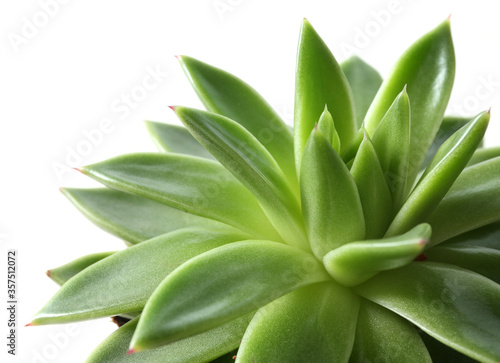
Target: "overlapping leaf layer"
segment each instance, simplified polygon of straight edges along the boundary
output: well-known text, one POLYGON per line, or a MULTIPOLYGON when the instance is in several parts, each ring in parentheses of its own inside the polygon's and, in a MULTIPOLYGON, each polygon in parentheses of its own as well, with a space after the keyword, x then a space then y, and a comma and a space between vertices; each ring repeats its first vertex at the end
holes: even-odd
POLYGON ((190 57, 178 57, 183 69, 207 111, 176 106, 172 108, 185 127, 150 122, 146 125, 161 152, 154 154, 129 154, 84 167, 82 172, 109 187, 100 189, 63 189, 63 193, 95 224, 126 241, 129 247, 119 251, 88 255, 47 272, 62 287, 34 318, 32 325, 55 324, 118 315, 129 321, 104 341, 88 358, 88 362, 255 362, 352 362, 381 361, 400 362, 463 361, 500 362, 500 152, 480 147, 491 115, 486 111, 468 119, 443 116, 453 85, 455 62, 449 19, 421 38, 402 55, 385 81, 375 70, 356 56, 339 65, 315 29, 304 19, 298 47, 294 127, 293 132, 253 88, 235 76, 190 57))

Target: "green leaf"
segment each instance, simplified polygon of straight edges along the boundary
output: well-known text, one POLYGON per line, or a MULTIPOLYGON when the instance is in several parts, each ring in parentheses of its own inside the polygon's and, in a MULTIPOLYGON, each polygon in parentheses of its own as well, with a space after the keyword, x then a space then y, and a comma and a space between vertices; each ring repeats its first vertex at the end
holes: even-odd
POLYGON ((404 234, 396 237, 348 243, 330 252, 324 256, 323 261, 325 268, 336 281, 346 286, 355 286, 369 279, 384 270, 394 269, 408 264, 421 254, 431 234, 431 230, 429 224, 421 224, 404 234))
POLYGON ((356 334, 352 354, 349 361, 351 363, 359 363, 385 361, 390 360, 396 362, 419 363, 425 362, 432 363, 431 359, 425 345, 413 325, 393 312, 384 308, 365 299, 362 298, 357 321, 356 334))
POLYGON ((133 354, 127 355, 128 348, 134 332, 137 326, 140 317, 133 320, 121 327, 113 333, 98 346, 91 354, 86 361, 86 363, 151 363, 162 362, 177 363, 209 361, 231 351, 239 345, 245 331, 254 313, 252 312, 206 332, 174 342, 168 345, 146 351, 133 354))
POLYGON ((445 116, 442 121, 437 133, 429 150, 426 155, 424 162, 423 161, 422 169, 424 169, 429 165, 440 146, 453 134, 468 123, 473 117, 466 118, 454 116, 445 116))
POLYGON ((346 164, 353 161, 358 151, 359 147, 361 143, 364 139, 366 132, 366 130, 362 126, 356 133, 351 140, 347 147, 343 149, 341 154, 340 154, 343 160, 346 164))
MULTIPOLYGON (((430 213, 436 208, 467 164, 472 155, 481 141, 488 125, 490 113, 484 111, 463 127, 452 135, 439 149, 431 162, 420 179, 419 182, 399 211, 388 230, 386 236, 392 236, 398 234, 403 233, 417 224, 425 220, 430 213)), ((461 210, 462 215, 466 215, 461 210)))
POLYGON ((354 103, 350 88, 346 78, 337 62, 326 45, 308 21, 304 19, 299 39, 296 73, 294 122, 294 141, 296 165, 298 173, 301 164, 302 154, 310 134, 326 105, 334 120, 336 129, 339 135, 342 147, 349 145, 355 132, 356 121, 354 112, 354 103))
POLYGON ((363 239, 365 234, 365 225, 362 206, 355 182, 346 166, 325 137, 318 130, 313 130, 304 151, 302 162, 300 178, 303 214, 311 248, 315 255, 320 258, 333 249, 345 243, 363 239))
POLYGON ((116 190, 106 188, 88 189, 61 188, 62 193, 91 221, 104 230, 132 244, 141 242, 168 232, 188 227, 214 227, 231 229, 230 226, 208 219, 184 212, 153 200, 116 190))
POLYGON ((82 169, 83 173, 110 187, 158 201, 177 209, 200 216, 226 223, 249 233, 254 236, 262 236, 266 238, 280 240, 277 234, 253 196, 218 163, 200 158, 175 154, 139 153, 119 156, 108 160, 87 166, 82 169))
POLYGON ((333 282, 325 282, 308 286, 294 291, 274 301, 258 310, 246 331, 237 355, 237 362, 271 362, 275 363, 308 362, 347 362, 351 353, 354 337, 359 303, 360 299, 349 290, 333 282))
POLYGON ((379 73, 372 67, 357 56, 353 56, 339 64, 347 79, 351 89, 354 101, 356 118, 357 120, 357 130, 361 127, 364 118, 375 96, 383 81, 379 73))
POLYGON ((156 122, 150 121, 146 121, 146 127, 150 134, 158 149, 161 151, 184 154, 205 158, 213 160, 213 156, 197 142, 197 140, 190 134, 188 130, 180 126, 156 122))
POLYGON ((322 133, 332 146, 334 150, 338 153, 341 145, 339 136, 335 128, 334 122, 332 116, 325 105, 325 109, 321 115, 319 121, 317 125, 318 130, 322 133))
POLYGON ((500 284, 500 250, 488 248, 480 246, 445 246, 441 245, 430 249, 425 252, 430 261, 434 261, 451 264, 476 272, 500 284))
POLYGON ((381 238, 384 235, 392 219, 392 201, 390 191, 381 167, 374 147, 366 134, 365 138, 361 144, 353 164, 350 171, 356 183, 362 206, 366 229, 365 239, 381 238))
POLYGON ((398 211, 404 201, 410 156, 410 104, 405 87, 401 93, 397 96, 378 126, 373 135, 373 145, 377 153, 381 167, 391 191, 393 208, 394 214, 398 211))
POLYGON ((383 82, 364 120, 365 127, 371 137, 396 97, 406 84, 408 94, 412 104, 411 113, 410 152, 411 157, 408 174, 407 188, 411 188, 429 148, 438 130, 452 90, 455 71, 455 60, 449 20, 446 20, 437 27, 419 39, 399 58, 388 77, 383 82))
POLYGON ((460 247, 464 246, 467 247, 474 246, 483 247, 500 250, 500 222, 495 222, 459 235, 444 242, 441 246, 446 247, 460 247))
POLYGON ((68 281, 71 278, 86 268, 95 263, 111 255, 116 252, 101 252, 83 256, 63 265, 56 268, 51 269, 46 272, 47 276, 49 277, 58 284, 62 285, 68 281))
POLYGON ((237 123, 223 116, 203 111, 182 107, 175 107, 176 114, 199 142, 217 158, 223 166, 237 178, 256 197, 269 219, 285 242, 304 249, 308 248, 299 206, 298 199, 283 173, 273 158, 263 146, 245 129, 237 123))
POLYGON ((238 78, 220 69, 186 56, 181 56, 179 59, 184 71, 202 102, 208 110, 225 116, 237 122, 247 130, 266 148, 295 187, 297 183, 293 152, 293 139, 292 134, 280 117, 262 97, 250 86, 238 78))
POLYGON ((494 158, 467 168, 462 173, 457 179, 449 191, 432 214, 427 220, 431 225, 433 229, 433 235, 430 245, 434 245, 453 237, 496 221, 500 220, 500 168, 500 158, 494 158))
POLYGON ((387 308, 404 317, 418 326, 427 333, 447 345, 477 360, 487 362, 496 362, 500 360, 500 346, 498 342, 498 333, 500 329, 500 285, 478 274, 449 265, 431 262, 415 262, 396 271, 383 272, 354 289, 362 296, 387 308))
POLYGON ((500 156, 500 147, 495 147, 491 148, 484 148, 476 150, 476 151, 471 158, 467 166, 471 166, 479 163, 485 161, 495 158, 500 156))
POLYGON ((311 255, 299 249, 282 244, 266 241, 243 241, 212 250, 188 261, 167 277, 156 290, 147 303, 130 347, 138 351, 162 345, 208 330, 249 312, 285 294, 303 286, 330 279, 321 264, 311 255))
POLYGON ((118 252, 90 266, 64 284, 49 302, 38 312, 33 321, 33 325, 54 324, 91 319, 142 310, 148 299, 155 289, 166 276, 185 261, 202 253, 225 244, 244 239, 242 235, 233 235, 214 230, 192 228, 169 233, 152 239, 118 252))

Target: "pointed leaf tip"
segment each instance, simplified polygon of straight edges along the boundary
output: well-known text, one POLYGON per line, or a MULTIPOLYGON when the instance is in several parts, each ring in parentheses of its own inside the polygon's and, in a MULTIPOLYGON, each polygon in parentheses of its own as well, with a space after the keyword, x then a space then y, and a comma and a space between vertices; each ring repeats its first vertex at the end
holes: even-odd
POLYGON ((27 324, 26 323, 25 327, 34 326, 36 325, 32 323, 34 322, 31 322, 27 324))
POLYGON ((137 352, 137 350, 133 348, 131 348, 127 351, 126 355, 127 353, 127 357, 128 356, 137 352))
POLYGON ((46 274, 49 278, 51 275, 51 270, 47 270, 46 273, 46 274))
POLYGON ((176 111, 176 106, 167 106, 174 111, 175 113, 176 111))

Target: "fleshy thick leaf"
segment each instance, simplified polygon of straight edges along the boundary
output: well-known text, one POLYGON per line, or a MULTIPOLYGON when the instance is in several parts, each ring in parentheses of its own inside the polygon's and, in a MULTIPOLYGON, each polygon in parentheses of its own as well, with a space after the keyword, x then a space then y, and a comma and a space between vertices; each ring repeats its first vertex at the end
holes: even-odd
POLYGON ((332 116, 325 105, 325 109, 321 115, 319 121, 317 125, 317 129, 321 132, 330 143, 336 152, 340 152, 340 139, 338 134, 335 128, 334 122, 332 116))
POLYGON ((419 170, 438 130, 452 90, 455 71, 455 60, 449 20, 446 20, 436 28, 419 39, 399 58, 391 72, 382 84, 364 120, 364 125, 371 137, 374 133, 377 127, 396 97, 406 84, 408 94, 411 101, 410 162, 408 176, 407 188, 411 188, 419 170))
POLYGON ((58 284, 62 285, 68 281, 72 277, 91 265, 111 255, 116 252, 103 252, 86 255, 81 257, 68 263, 53 269, 47 271, 47 276, 49 277, 58 284))
POLYGON ((257 199, 268 217, 285 242, 304 249, 308 248, 300 212, 300 208, 297 197, 281 170, 267 150, 245 129, 237 123, 223 116, 190 108, 180 107, 173 108, 177 115, 198 141, 218 159, 222 165, 238 179, 257 199))
POLYGON ((223 115, 237 122, 247 130, 268 150, 285 174, 291 181, 293 185, 297 187, 297 182, 293 152, 293 137, 287 126, 271 107, 254 89, 240 79, 220 69, 186 56, 180 56, 179 60, 194 89, 205 106, 209 111, 223 115))
POLYGON ((167 277, 156 290, 147 303, 130 347, 138 351, 151 348, 187 337, 208 330, 249 312, 297 288, 330 279, 317 260, 311 255, 299 249, 282 244, 265 241, 244 241, 214 249, 188 261, 167 277))
POLYGON ((500 358, 500 346, 498 342, 498 333, 500 329, 500 285, 478 274, 449 265, 431 262, 415 262, 396 271, 383 272, 355 288, 360 295, 383 306, 408 319, 430 335, 457 350, 475 359, 486 362, 497 362, 500 358))
POLYGON ((214 227, 231 229, 231 227, 213 220, 187 213, 150 199, 116 190, 105 188, 87 189, 61 188, 63 193, 86 217, 98 226, 116 236, 126 240, 131 245, 176 230, 188 227, 214 227))
POLYGON ((495 158, 500 156, 500 147, 495 147, 491 148, 484 148, 476 150, 476 151, 471 158, 467 166, 471 166, 479 163, 485 161, 495 158))
POLYGON ((295 93, 294 128, 294 140, 296 167, 300 169, 302 154, 311 132, 323 111, 326 105, 332 116, 339 136, 342 147, 349 145, 355 130, 356 121, 354 112, 354 103, 350 88, 346 78, 337 62, 326 45, 308 21, 304 19, 300 33, 297 58, 295 93))
POLYGON ((449 191, 432 214, 427 220, 431 225, 433 229, 433 234, 430 245, 434 245, 453 237, 496 221, 500 220, 500 158, 495 158, 466 168, 457 179, 449 191))
POLYGON ((33 325, 62 323, 96 318, 142 310, 153 291, 168 274, 187 260, 202 253, 225 244, 244 239, 243 235, 232 235, 217 231, 212 231, 205 229, 186 229, 160 236, 118 252, 90 266, 64 284, 51 300, 42 308, 33 321, 33 325))
POLYGON ((82 172, 89 176, 110 187, 155 200, 180 210, 228 224, 254 235, 265 236, 269 239, 281 240, 253 196, 218 163, 200 158, 185 155, 169 154, 138 153, 120 156, 82 168, 82 172))
POLYGON ((445 246, 441 245, 430 249, 426 253, 426 254, 430 261, 434 261, 451 264, 476 272, 500 284, 500 250, 477 246, 445 246))
POLYGON ((404 201, 410 156, 410 102, 405 88, 396 98, 376 129, 373 136, 373 144, 379 158, 381 167, 391 191, 393 208, 394 214, 398 211, 404 201))
POLYGON ((421 224, 410 231, 400 236, 389 238, 348 243, 326 254, 323 259, 324 265, 327 270, 334 279, 345 286, 355 286, 369 279, 381 271, 398 268, 407 264, 414 260, 423 251, 424 247, 431 235, 431 230, 429 224, 421 224))
POLYGON ((357 56, 353 56, 339 64, 347 79, 351 89, 354 101, 356 118, 357 120, 357 130, 361 127, 364 118, 375 96, 383 81, 379 73, 372 67, 357 56))
POLYGON ((271 362, 275 363, 308 362, 348 362, 353 343, 360 298, 349 290, 333 282, 326 282, 301 288, 286 295, 259 309, 246 331, 237 355, 236 363, 241 362, 271 362))
POLYGON ((448 240, 442 244, 442 246, 449 247, 472 247, 476 246, 500 250, 500 222, 495 222, 497 223, 492 223, 480 228, 475 229, 457 236, 448 240))
POLYGON ((150 121, 146 121, 146 125, 149 132, 158 149, 161 151, 184 154, 205 158, 213 160, 213 156, 197 142, 197 140, 190 134, 188 130, 180 126, 156 122, 150 121))
POLYGON ((445 116, 442 121, 437 133, 423 163, 422 170, 426 168, 432 160, 434 156, 443 143, 457 131, 468 123, 472 118, 471 116, 467 118, 454 116, 445 116))
POLYGON ((252 312, 206 332, 183 339, 165 346, 134 354, 127 355, 128 348, 134 332, 137 326, 140 317, 129 322, 114 332, 97 347, 87 359, 85 363, 151 363, 164 362, 173 363, 196 362, 208 362, 238 347, 245 331, 254 313, 252 312))
POLYGON ((346 243, 363 239, 365 234, 365 225, 362 207, 355 181, 340 157, 320 131, 313 130, 304 151, 302 162, 300 178, 303 214, 311 247, 315 255, 320 258, 333 249, 346 243))
POLYGON ((386 236, 392 236, 398 234, 403 233, 418 223, 422 222, 436 207, 448 191, 467 164, 483 137, 489 122, 489 113, 485 112, 479 115, 455 133, 440 147, 415 188, 407 199, 389 227, 386 236))
POLYGON ((390 191, 376 153, 372 143, 366 135, 360 146, 353 164, 350 171, 356 183, 362 206, 366 230, 365 239, 381 238, 385 233, 392 219, 392 201, 390 191))
POLYGON ((393 312, 384 308, 365 299, 362 299, 358 316, 354 346, 349 362, 352 363, 359 363, 385 361, 389 359, 394 362, 423 363, 423 362, 432 363, 431 359, 425 345, 413 325, 393 312))

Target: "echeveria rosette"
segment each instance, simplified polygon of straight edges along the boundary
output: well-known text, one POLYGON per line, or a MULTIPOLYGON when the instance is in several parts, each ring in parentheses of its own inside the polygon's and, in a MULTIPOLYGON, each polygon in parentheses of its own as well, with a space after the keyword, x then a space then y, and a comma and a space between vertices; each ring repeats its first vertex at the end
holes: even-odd
POLYGON ((295 117, 293 132, 254 89, 233 75, 189 57, 179 56, 180 63, 207 111, 177 106, 172 108, 186 128, 153 122, 146 124, 161 152, 124 155, 80 169, 110 189, 63 189, 64 193, 91 221, 130 244, 125 250, 87 255, 47 273, 62 287, 36 316, 31 325, 54 324, 118 315, 129 321, 109 337, 89 357, 87 362, 210 362, 348 362, 362 362, 368 359, 403 362, 464 361, 500 362, 500 159, 498 149, 479 149, 490 118, 489 111, 467 119, 443 116, 454 80, 455 61, 448 19, 411 46, 400 58, 385 81, 370 66, 355 56, 339 65, 312 26, 305 20, 300 34, 296 79, 295 117))

